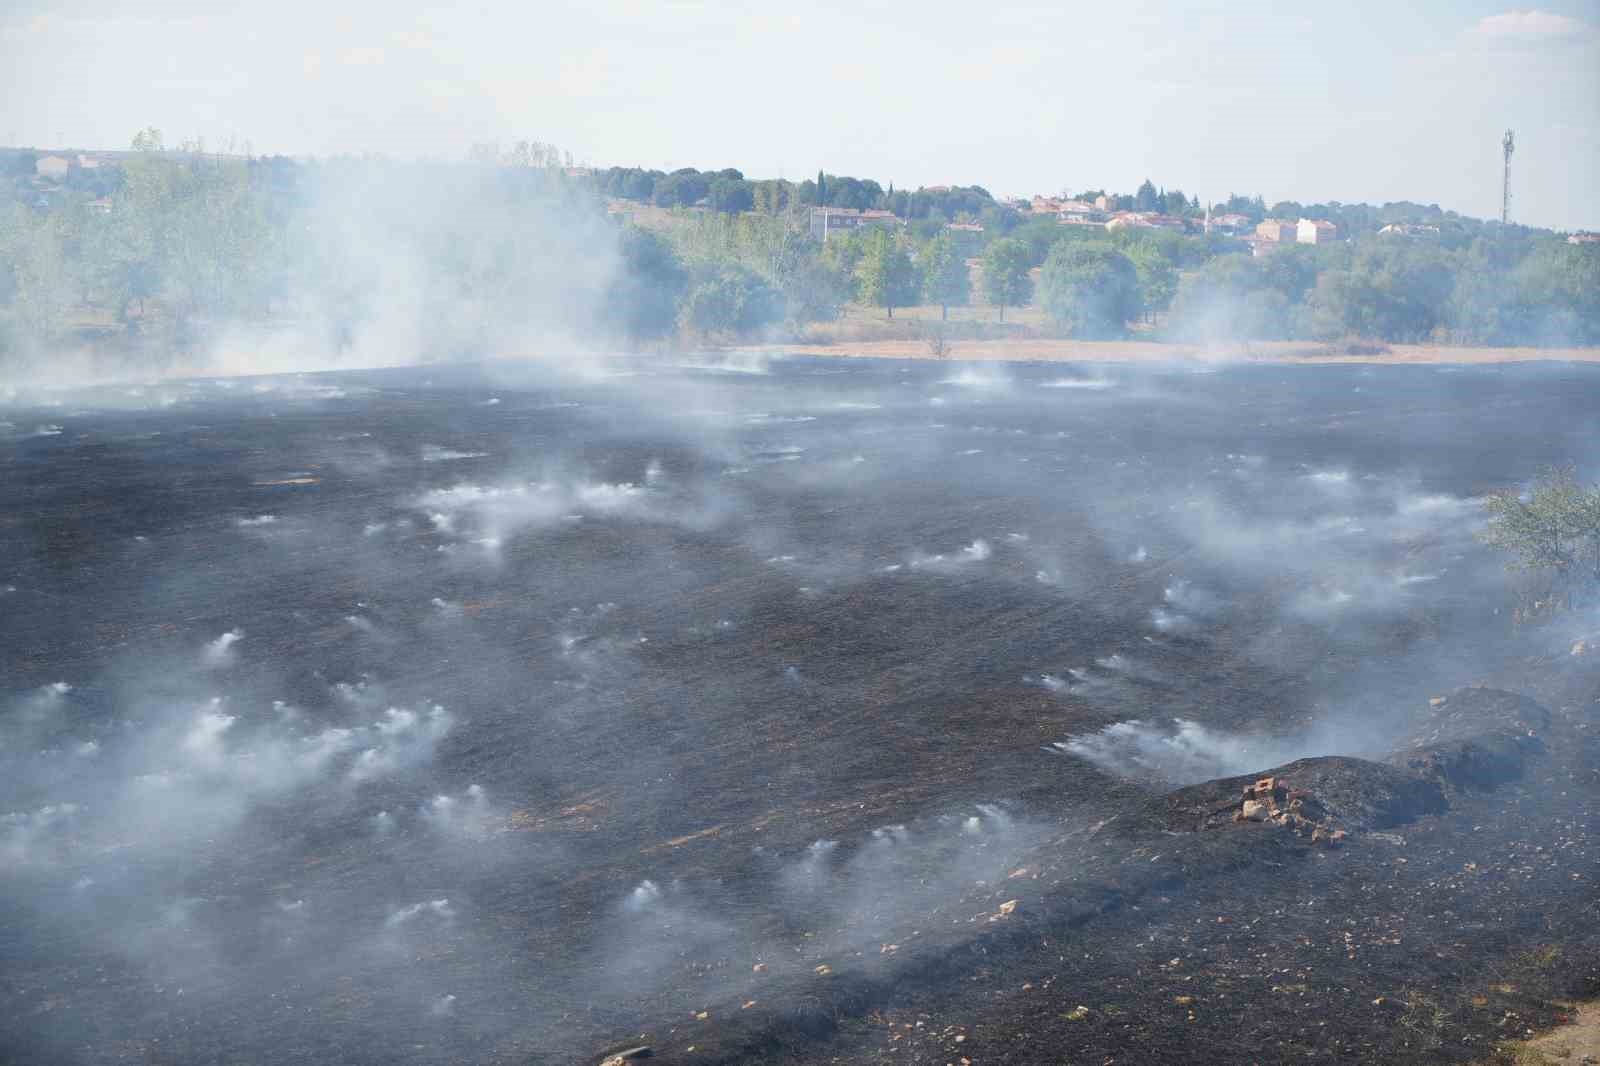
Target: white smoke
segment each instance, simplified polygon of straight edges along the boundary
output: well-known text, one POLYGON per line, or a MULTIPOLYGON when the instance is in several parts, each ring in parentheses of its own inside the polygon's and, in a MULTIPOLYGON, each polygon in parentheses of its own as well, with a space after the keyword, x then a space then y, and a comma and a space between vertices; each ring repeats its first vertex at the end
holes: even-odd
POLYGON ((424 444, 421 449, 421 459, 425 462, 443 462, 474 459, 487 457, 489 453, 485 452, 475 452, 456 450, 428 444, 424 444))
POLYGON ((365 735, 373 742, 359 753, 349 771, 349 779, 356 783, 364 783, 419 764, 431 758, 435 746, 450 730, 454 723, 452 716, 441 706, 434 704, 421 713, 406 708, 390 707, 365 735))
POLYGON ((939 384, 961 388, 988 391, 1005 391, 1013 387, 1013 380, 1008 371, 1002 366, 991 364, 972 364, 964 367, 940 380, 939 384))
POLYGON ((472 784, 461 796, 437 795, 423 805, 419 812, 421 819, 435 832, 449 837, 470 840, 482 840, 488 837, 494 817, 486 792, 480 785, 472 784))
POLYGON ((478 543, 493 547, 525 529, 536 529, 585 515, 608 517, 654 515, 652 492, 644 486, 626 483, 563 482, 545 481, 486 486, 468 483, 430 491, 416 501, 416 506, 427 514, 435 529, 442 533, 475 537, 478 543))
POLYGON ((421 921, 432 921, 446 923, 453 921, 457 913, 447 897, 408 905, 392 910, 384 921, 385 928, 394 929, 421 921))
POLYGON ((233 646, 244 637, 243 631, 236 628, 224 633, 206 645, 202 655, 205 665, 211 668, 222 668, 232 665, 236 660, 236 654, 233 650, 233 646))
POLYGON ((79 812, 78 805, 71 803, 47 805, 33 810, 0 814, 0 856, 11 866, 50 861, 58 856, 58 849, 66 842, 60 838, 65 836, 79 812))
POLYGON ((1165 723, 1143 720, 1117 722, 1096 733, 1053 744, 1055 750, 1082 758, 1119 777, 1182 785, 1265 770, 1302 757, 1329 753, 1335 738, 1306 734, 1290 737, 1217 732, 1189 719, 1173 719, 1165 723))
POLYGON ((1094 377, 1096 378, 1060 378, 1040 383, 1040 387, 1056 389, 1086 390, 1097 391, 1115 387, 1116 382, 1110 379, 1094 377))
MULTIPOLYGON (((914 570, 947 570, 985 561, 992 557, 994 551, 988 541, 980 538, 952 553, 927 554, 922 552, 914 552, 903 565, 914 570)), ((902 567, 898 564, 884 568, 890 571, 898 570, 902 567)))

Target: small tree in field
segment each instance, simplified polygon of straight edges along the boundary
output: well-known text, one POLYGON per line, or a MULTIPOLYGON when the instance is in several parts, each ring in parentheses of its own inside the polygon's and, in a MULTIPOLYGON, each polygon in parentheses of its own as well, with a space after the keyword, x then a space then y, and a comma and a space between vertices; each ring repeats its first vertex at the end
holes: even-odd
POLYGON ((858 267, 861 295, 864 302, 886 308, 887 317, 892 318, 894 306, 907 306, 916 300, 917 279, 911 261, 895 237, 878 229, 866 237, 865 254, 858 267))
POLYGON ((918 264, 922 277, 924 298, 941 306, 941 320, 947 320, 949 305, 965 306, 970 300, 970 280, 967 265, 948 233, 941 233, 922 248, 918 264))
POLYGON ((1032 285, 1029 274, 1030 266, 1026 245, 1014 238, 1004 238, 991 243, 982 258, 982 271, 984 290, 989 302, 999 308, 999 321, 1004 322, 1004 311, 1007 306, 1022 306, 1031 297, 1032 285))
POLYGON ((1490 522, 1478 535, 1483 542, 1514 554, 1509 568, 1545 577, 1546 581, 1542 603, 1553 604, 1559 597, 1570 607, 1577 594, 1600 583, 1600 486, 1583 487, 1572 468, 1552 469, 1540 476, 1525 495, 1508 489, 1490 494, 1483 502, 1490 522))

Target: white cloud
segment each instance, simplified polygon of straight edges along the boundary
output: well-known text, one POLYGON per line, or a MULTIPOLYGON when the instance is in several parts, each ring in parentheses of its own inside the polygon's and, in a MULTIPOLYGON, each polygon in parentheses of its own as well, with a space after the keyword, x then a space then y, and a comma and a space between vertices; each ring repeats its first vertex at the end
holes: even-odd
POLYGON ((1482 18, 1473 26, 1473 33, 1502 40, 1534 42, 1570 39, 1587 35, 1592 29, 1581 20, 1551 12, 1536 10, 1507 12, 1482 18))

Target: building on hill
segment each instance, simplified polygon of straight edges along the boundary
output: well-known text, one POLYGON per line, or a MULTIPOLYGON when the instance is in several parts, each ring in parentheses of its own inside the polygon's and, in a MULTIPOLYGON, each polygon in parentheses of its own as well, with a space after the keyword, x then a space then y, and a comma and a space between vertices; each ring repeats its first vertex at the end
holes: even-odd
POLYGON ((1236 213, 1226 213, 1218 215, 1208 215, 1205 224, 1207 232, 1217 232, 1227 234, 1235 234, 1249 231, 1252 227, 1248 216, 1236 213))
POLYGON ((1187 228, 1184 220, 1178 217, 1155 212, 1118 212, 1104 223, 1104 228, 1113 231, 1124 228, 1157 229, 1173 230, 1181 232, 1187 228))
POLYGON ((40 156, 35 162, 35 173, 39 177, 58 181, 64 179, 72 168, 72 161, 66 157, 57 155, 40 156))
POLYGON ((1567 237, 1567 243, 1577 245, 1600 243, 1600 233, 1584 231, 1580 231, 1572 234, 1567 237))
POLYGON ((1256 225, 1255 233, 1258 238, 1268 241, 1280 243, 1293 243, 1297 241, 1298 224, 1292 221, 1276 219, 1268 219, 1256 225))
POLYGON ((1295 242, 1289 241, 1283 241, 1255 234, 1241 237, 1249 245, 1252 257, 1260 258, 1287 248, 1295 242))
POLYGON ((944 229, 955 232, 980 233, 984 232, 984 227, 982 223, 978 222, 950 222, 945 224, 944 229))
POLYGON ((1436 237, 1440 234, 1439 226, 1402 222, 1386 224, 1377 231, 1381 235, 1416 237, 1436 237))
POLYGON ((1301 218, 1296 225, 1296 240, 1302 244, 1323 244, 1335 242, 1339 239, 1338 227, 1330 221, 1301 218))
POLYGON ((1116 197, 1105 194, 1101 194, 1094 199, 1093 203, 1094 207, 1100 211, 1108 213, 1115 210, 1116 202, 1116 197))
POLYGON ((1063 199, 1052 197, 1035 196, 1028 205, 1029 212, 1036 215, 1076 216, 1081 217, 1092 216, 1100 211, 1095 205, 1082 200, 1063 199))
POLYGON ((904 221, 891 211, 879 209, 858 210, 849 208, 812 207, 809 216, 809 232, 812 238, 819 241, 825 241, 831 232, 852 231, 869 226, 891 228, 905 225, 904 221))

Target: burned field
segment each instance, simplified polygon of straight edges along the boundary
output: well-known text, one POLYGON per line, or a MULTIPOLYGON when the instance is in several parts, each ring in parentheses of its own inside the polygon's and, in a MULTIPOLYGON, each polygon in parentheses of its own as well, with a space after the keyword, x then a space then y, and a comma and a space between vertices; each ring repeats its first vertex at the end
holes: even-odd
POLYGON ((1476 544, 1477 494, 1595 454, 1600 375, 1583 367, 1238 367, 1210 371, 801 360, 710 366, 614 364, 574 375, 506 364, 152 385, 10 401, 0 417, 0 1062, 592 1062, 643 1045, 660 1061, 1139 1062, 1470 1061, 1596 990, 1600 948, 1596 813, 1600 792, 1600 653, 1579 642, 1600 620, 1583 614, 1516 629, 1504 561, 1476 544))

